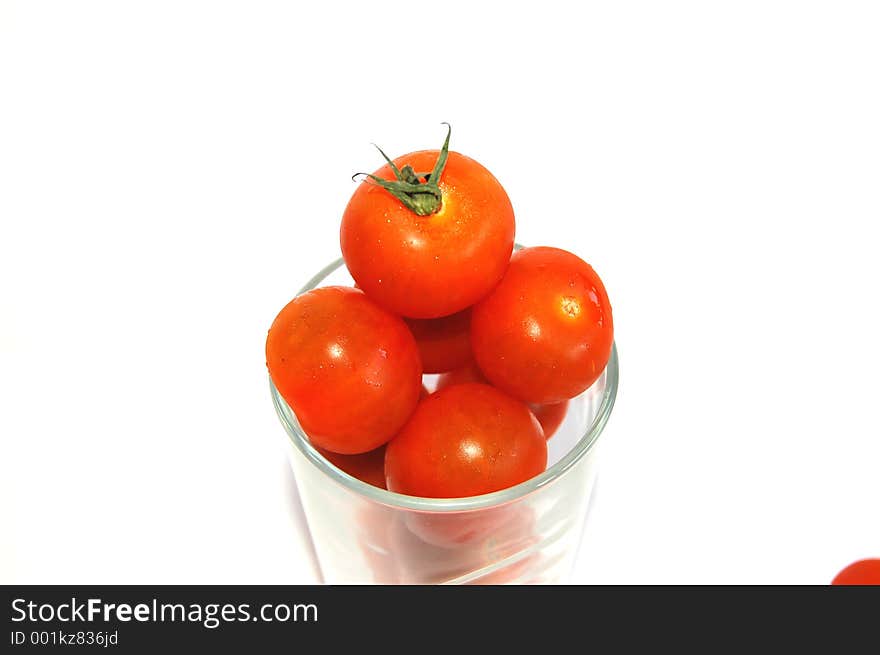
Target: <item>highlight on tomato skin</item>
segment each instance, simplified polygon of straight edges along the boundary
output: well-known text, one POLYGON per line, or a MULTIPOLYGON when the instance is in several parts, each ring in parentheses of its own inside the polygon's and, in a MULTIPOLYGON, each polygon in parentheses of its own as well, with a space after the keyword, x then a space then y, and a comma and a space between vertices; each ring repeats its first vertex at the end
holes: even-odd
POLYGON ((421 365, 415 340, 403 320, 379 307, 362 292, 353 288, 328 286, 315 289, 296 297, 281 310, 273 322, 266 339, 266 362, 274 385, 293 411, 313 445, 341 454, 358 454, 374 450, 392 438, 403 426, 417 405, 422 388, 421 365))
POLYGON ((870 558, 854 562, 839 572, 832 581, 831 584, 836 586, 847 585, 858 585, 875 586, 880 585, 880 558, 870 558))

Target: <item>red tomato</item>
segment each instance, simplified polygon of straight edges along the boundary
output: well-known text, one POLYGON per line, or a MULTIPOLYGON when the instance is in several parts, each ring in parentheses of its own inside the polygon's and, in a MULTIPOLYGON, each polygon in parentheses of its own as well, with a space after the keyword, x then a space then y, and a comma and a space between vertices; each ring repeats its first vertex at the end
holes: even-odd
MULTIPOLYGON (((566 400, 558 403, 538 404, 530 403, 529 407, 541 425, 546 439, 550 439, 558 429, 565 417, 570 402, 566 400)), ((443 374, 438 378, 436 390, 457 384, 472 382, 489 383, 472 360, 465 366, 443 374)))
POLYGON ((588 388, 602 373, 610 356, 613 340, 613 328, 611 307, 602 281, 588 264, 573 254, 556 248, 535 247, 519 250, 512 256, 509 269, 500 284, 473 308, 471 334, 473 352, 478 366, 490 382, 513 396, 532 403, 556 403, 576 396, 588 388))
POLYGON ((509 525, 511 519, 522 505, 514 504, 506 504, 480 510, 460 512, 406 512, 405 522, 410 531, 426 543, 443 548, 455 548, 476 543, 483 540, 487 540, 509 525))
POLYGON ((346 265, 360 288, 378 303, 395 313, 412 318, 436 318, 462 311, 487 294, 503 276, 509 261, 514 239, 514 214, 509 198, 501 185, 490 172, 474 160, 455 152, 448 152, 448 135, 443 149, 419 151, 398 158, 369 176, 358 186, 343 214, 340 235, 341 248, 346 265))
POLYGON ((547 462, 547 446, 540 424, 524 404, 487 385, 471 383, 447 387, 422 400, 403 429, 391 442, 386 451, 385 471, 389 490, 408 495, 441 498, 475 496, 507 488, 528 480, 544 470, 547 462))
POLYGON ((384 469, 385 447, 384 445, 374 450, 363 454, 345 455, 336 453, 320 448, 316 448, 325 458, 338 468, 351 476, 368 484, 381 488, 386 489, 384 469))
POLYGON ((489 383, 476 365, 472 360, 465 365, 459 368, 442 374, 438 377, 435 391, 455 385, 474 382, 485 384, 489 383))
POLYGON ((545 438, 549 440, 556 432, 562 423, 567 413, 569 401, 565 400, 557 403, 537 404, 529 404, 530 408, 544 430, 545 438))
MULTIPOLYGON (((389 545, 398 564, 399 580, 406 584, 433 584, 445 582, 490 567, 532 548, 539 540, 532 509, 521 502, 468 512, 445 513, 397 512, 389 530, 389 545), (444 538, 460 524, 470 527, 466 539, 459 539, 454 542, 436 541, 436 537, 444 538), (426 540, 424 526, 432 525, 426 540), (430 515, 436 520, 432 523, 427 522, 430 515)), ((514 580, 525 574, 527 568, 535 562, 527 555, 475 580, 470 584, 499 584, 514 580)))
POLYGON ((838 573, 836 577, 832 580, 832 585, 880 585, 880 559, 864 559, 851 564, 838 573))
POLYGON ((402 320, 379 307, 360 291, 347 287, 322 287, 298 296, 280 311, 269 331, 266 344, 267 367, 275 386, 296 415, 303 429, 317 447, 343 454, 355 454, 370 451, 385 443, 399 431, 417 404, 421 389, 421 366, 415 340, 402 320))
POLYGON ((404 319, 417 341, 424 373, 442 373, 465 365, 471 358, 470 333, 470 309, 449 316, 433 319, 404 319))
MULTIPOLYGON (((470 331, 470 308, 449 316, 432 319, 417 319, 403 318, 417 342, 424 374, 433 374, 445 372, 464 365, 471 360, 470 331)), ((427 388, 423 386, 422 398, 429 395, 427 388)), ((356 282, 354 288, 361 289, 356 282)))

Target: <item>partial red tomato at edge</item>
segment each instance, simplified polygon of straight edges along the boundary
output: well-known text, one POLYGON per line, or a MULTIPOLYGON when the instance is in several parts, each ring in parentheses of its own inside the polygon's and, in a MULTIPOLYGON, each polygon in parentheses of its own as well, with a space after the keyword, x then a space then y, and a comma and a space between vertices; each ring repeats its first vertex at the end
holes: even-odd
POLYGON ((399 157, 366 177, 353 194, 343 214, 340 232, 340 243, 346 266, 359 287, 371 298, 390 311, 411 318, 436 318, 462 311, 486 295, 499 282, 507 267, 513 247, 515 225, 512 205, 503 187, 489 171, 476 161, 456 152, 448 152, 449 135, 442 149, 418 151, 399 157))
POLYGON ((608 363, 613 343, 613 323, 610 303, 602 281, 590 265, 568 251, 549 247, 531 247, 514 252, 507 273, 497 287, 472 309, 471 337, 474 356, 479 368, 489 381, 500 389, 526 402, 543 404, 560 402, 577 396, 596 381, 608 363))
POLYGON ((421 401, 410 419, 401 431, 389 444, 386 450, 385 471, 388 490, 408 495, 438 498, 475 496, 507 488, 528 480, 544 471, 547 463, 547 447, 541 426, 526 405, 487 385, 468 383, 441 389, 421 401))
POLYGON ((277 315, 267 335, 266 358, 271 379, 281 395, 290 406, 314 446, 342 454, 356 454, 370 451, 384 444, 401 429, 416 406, 422 389, 421 367, 416 341, 403 321, 375 304, 360 291, 349 287, 320 287, 296 297, 277 315))
POLYGON ((880 559, 876 558, 871 558, 857 561, 846 567, 836 575, 831 584, 834 585, 869 585, 871 586, 880 585, 880 559))

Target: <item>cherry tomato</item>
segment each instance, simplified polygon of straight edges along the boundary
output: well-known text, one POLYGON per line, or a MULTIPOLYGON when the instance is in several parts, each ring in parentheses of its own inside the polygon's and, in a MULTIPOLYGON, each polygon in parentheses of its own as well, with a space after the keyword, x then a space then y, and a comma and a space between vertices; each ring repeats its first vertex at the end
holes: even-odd
POLYGON ((471 358, 470 333, 470 309, 449 316, 433 319, 404 319, 417 341, 424 373, 442 373, 466 365, 471 358))
POLYGON ((385 472, 389 490, 408 495, 441 498, 475 496, 507 488, 528 480, 544 470, 547 462, 547 445, 540 425, 526 405, 487 385, 471 383, 448 387, 436 392, 420 402, 412 416, 401 431, 390 443, 386 451, 385 472))
POLYGON ((518 250, 512 257, 508 271, 497 287, 473 308, 471 331, 473 353, 479 368, 492 384, 521 400, 540 404, 560 402, 578 395, 589 387, 602 373, 610 356, 613 340, 613 328, 611 307, 602 281, 587 263, 567 251, 544 246, 518 250))
POLYGON ((851 564, 838 573, 832 581, 832 585, 880 585, 880 559, 873 558, 857 561, 851 564))
POLYGON ((269 331, 266 344, 267 367, 275 386, 296 415, 303 429, 316 446, 341 454, 356 454, 370 451, 384 444, 400 430, 417 404, 422 386, 420 361, 415 340, 402 320, 379 307, 360 291, 347 287, 322 287, 298 296, 280 311, 269 331))
POLYGON ((485 384, 490 384, 486 379, 473 360, 471 360, 465 365, 448 372, 441 374, 437 380, 435 391, 455 385, 474 382, 485 384))
MULTIPOLYGON (((556 432, 566 416, 569 403, 567 400, 558 403, 542 404, 529 403, 529 407, 541 425, 546 439, 550 439, 556 432)), ((472 360, 467 365, 443 374, 438 379, 436 389, 438 390, 452 385, 472 382, 489 383, 472 360)))
MULTIPOLYGON (((468 512, 434 513, 435 522, 426 540, 424 527, 430 514, 416 512, 396 513, 389 530, 389 545, 398 563, 399 580, 408 584, 432 584, 441 583, 488 568, 532 548, 539 540, 532 508, 519 503, 468 512), (443 536, 460 523, 471 527, 467 537, 451 543, 444 541, 438 544, 435 537, 443 536), (440 525, 444 528, 438 535, 440 525)), ((512 581, 527 573, 526 569, 536 562, 527 555, 473 580, 470 584, 499 584, 512 581)))
POLYGON ((399 157, 365 178, 353 194, 343 214, 340 235, 342 254, 351 275, 368 296, 394 313, 413 318, 436 318, 462 311, 483 297, 498 283, 507 267, 512 249, 515 229, 512 205, 503 187, 489 171, 477 162, 456 152, 448 152, 448 136, 442 150, 418 151, 399 157))
POLYGON ((529 407, 541 425, 545 435, 545 438, 549 440, 556 432, 564 420, 568 409, 569 403, 568 399, 560 402, 554 403, 538 404, 530 403, 529 407))
POLYGON ((385 445, 363 454, 347 455, 332 452, 321 448, 316 449, 335 466, 349 475, 368 484, 381 488, 386 489, 384 469, 385 445))
POLYGON ((410 531, 426 543, 443 548, 456 548, 486 540, 497 534, 505 526, 509 525, 511 519, 522 505, 517 504, 506 504, 479 510, 460 512, 407 512, 405 519, 406 524, 410 531))

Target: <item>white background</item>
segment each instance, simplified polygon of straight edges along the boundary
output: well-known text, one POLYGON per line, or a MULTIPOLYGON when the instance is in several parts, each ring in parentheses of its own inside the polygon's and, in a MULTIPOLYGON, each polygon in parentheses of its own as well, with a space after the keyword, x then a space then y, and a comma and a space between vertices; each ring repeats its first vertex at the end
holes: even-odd
POLYGON ((613 298, 622 387, 607 432, 596 496, 573 581, 591 583, 826 583, 844 564, 880 553, 878 239, 880 212, 880 8, 873 2, 623 2, 587 4, 380 3, 154 2, 1 2, 0 12, 0 583, 298 583, 318 580, 284 458, 284 435, 269 401, 263 349, 269 322, 307 278, 338 255, 338 219, 354 187, 349 175, 380 166, 372 141, 394 155, 441 144, 444 120, 453 123, 453 148, 479 159, 503 182, 516 209, 519 242, 567 247, 595 265, 613 298))

